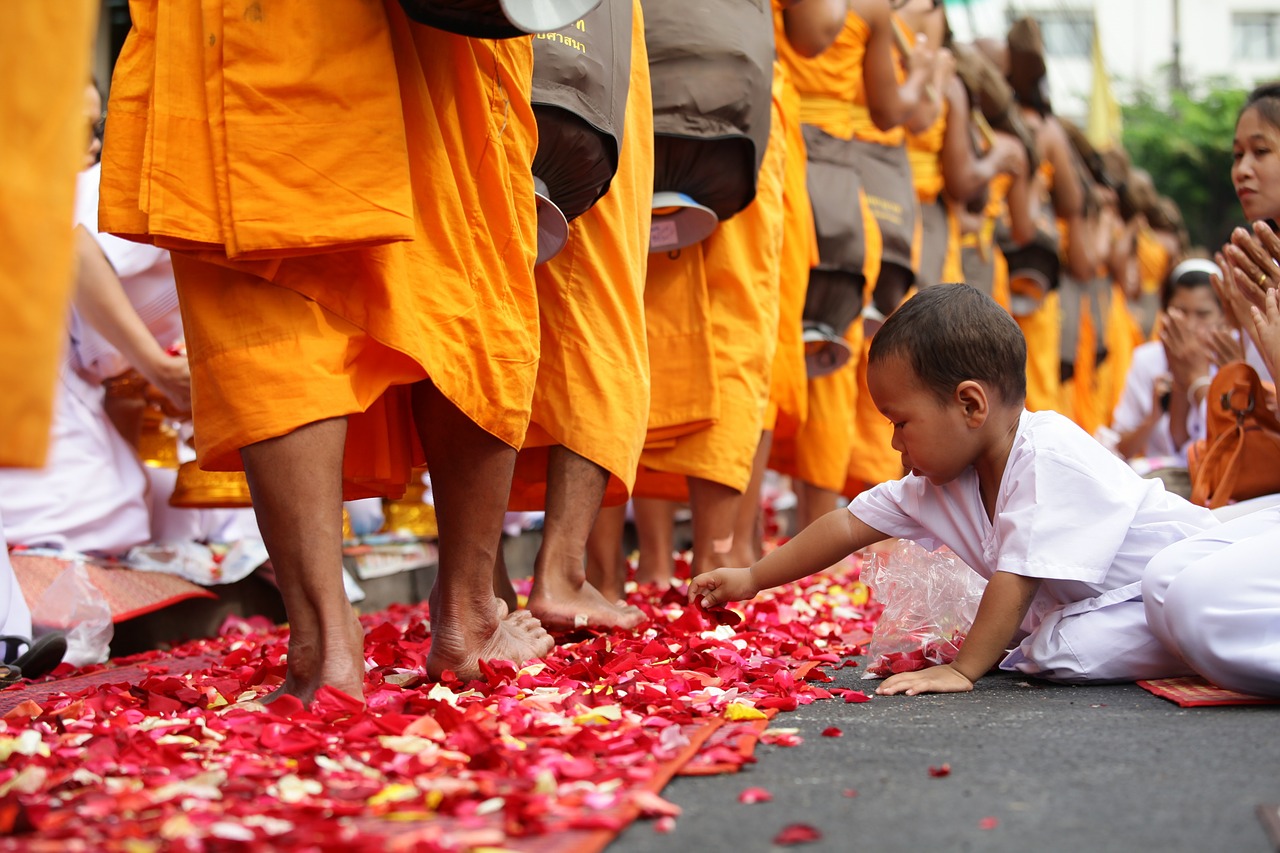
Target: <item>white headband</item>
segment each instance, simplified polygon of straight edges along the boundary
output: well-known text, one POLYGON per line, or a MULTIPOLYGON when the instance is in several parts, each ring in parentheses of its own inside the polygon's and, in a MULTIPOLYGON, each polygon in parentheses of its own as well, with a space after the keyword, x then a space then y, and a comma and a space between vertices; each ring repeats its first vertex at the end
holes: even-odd
POLYGON ((1222 274, 1221 270, 1216 263, 1207 259, 1199 258, 1190 258, 1181 262, 1175 267, 1170 275, 1170 281, 1175 283, 1188 273, 1198 272, 1210 275, 1215 275, 1221 278, 1222 274))

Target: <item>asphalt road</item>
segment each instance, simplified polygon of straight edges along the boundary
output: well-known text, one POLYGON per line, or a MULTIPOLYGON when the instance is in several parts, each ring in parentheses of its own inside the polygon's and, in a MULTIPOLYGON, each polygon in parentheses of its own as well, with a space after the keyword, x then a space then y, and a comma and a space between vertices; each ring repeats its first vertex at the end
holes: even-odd
MULTIPOLYGON (((671 834, 656 833, 654 821, 638 821, 609 846, 608 853, 781 850, 772 840, 788 824, 808 824, 823 834, 820 840, 789 849, 816 851, 1189 851, 1261 853, 1275 849, 1255 811, 1259 803, 1280 803, 1280 705, 1183 709, 1134 685, 1066 687, 1000 674, 983 678, 972 693, 939 696, 877 697, 868 703, 818 702, 774 719, 774 727, 796 727, 804 742, 797 747, 758 746, 757 763, 732 776, 677 778, 662 793, 684 809, 671 834), (774 797, 769 803, 741 804, 737 796, 747 787, 765 787, 774 797), (930 767, 951 766, 948 776, 931 776, 930 767), (843 731, 841 737, 823 737, 823 730, 833 726, 843 731)), ((872 690, 853 669, 839 670, 834 686, 872 690)))

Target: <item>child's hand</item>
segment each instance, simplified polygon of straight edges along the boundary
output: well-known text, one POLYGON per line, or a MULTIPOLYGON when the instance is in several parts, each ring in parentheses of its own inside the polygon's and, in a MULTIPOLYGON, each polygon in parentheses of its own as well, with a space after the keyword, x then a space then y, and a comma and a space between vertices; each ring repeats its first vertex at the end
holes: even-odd
POLYGON ((719 568, 692 578, 689 589, 689 600, 707 609, 735 601, 753 598, 759 591, 752 578, 751 568, 719 568))
POLYGON ((973 682, 950 665, 940 665, 917 671, 900 673, 885 680, 875 691, 880 695, 893 695, 897 694, 916 695, 923 693, 937 693, 968 692, 973 690, 973 682))

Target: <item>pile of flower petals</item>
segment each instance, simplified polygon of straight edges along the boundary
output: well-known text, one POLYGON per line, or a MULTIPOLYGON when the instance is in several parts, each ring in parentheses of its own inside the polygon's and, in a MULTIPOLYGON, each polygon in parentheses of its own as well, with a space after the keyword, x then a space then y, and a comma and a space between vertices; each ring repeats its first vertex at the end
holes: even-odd
MULTIPOLYGON (((722 624, 685 602, 683 586, 633 600, 650 618, 631 634, 581 633, 562 639, 550 656, 522 667, 493 661, 483 681, 425 681, 420 676, 431 639, 426 605, 400 606, 367 617, 365 705, 328 689, 307 709, 289 696, 267 705, 259 700, 283 678, 287 632, 229 633, 216 639, 187 644, 176 656, 208 655, 217 663, 191 672, 171 672, 154 656, 133 683, 108 683, 17 705, 0 723, 0 837, 0 849, 169 850, 457 850, 484 845, 520 849, 520 841, 559 832, 619 829, 638 814, 673 816, 679 811, 654 793, 675 766, 688 761, 712 729, 832 697, 820 667, 860 653, 874 608, 851 566, 846 573, 823 574, 742 604, 739 625, 722 624)), ((750 758, 712 739, 710 760, 732 765, 750 758)))

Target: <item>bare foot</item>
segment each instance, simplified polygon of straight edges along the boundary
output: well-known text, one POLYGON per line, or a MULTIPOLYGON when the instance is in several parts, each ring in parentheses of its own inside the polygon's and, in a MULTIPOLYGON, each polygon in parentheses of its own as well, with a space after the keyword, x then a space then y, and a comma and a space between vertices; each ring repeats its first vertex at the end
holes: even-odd
POLYGON ((501 599, 507 604, 508 612, 513 613, 519 609, 518 596, 507 569, 501 548, 499 547, 497 559, 495 561, 493 577, 493 585, 494 595, 501 599))
POLYGON ((296 697, 308 706, 321 686, 328 685, 357 698, 363 698, 364 664, 363 644, 364 631, 353 611, 349 619, 329 636, 315 637, 302 635, 291 628, 287 657, 287 669, 284 684, 263 698, 263 702, 268 703, 286 694, 296 697))
POLYGON ((529 611, 510 612, 505 602, 495 596, 487 608, 471 608, 449 613, 442 604, 432 608, 432 641, 426 664, 428 676, 437 680, 445 670, 452 670, 462 681, 482 678, 479 660, 507 660, 519 664, 548 654, 554 646, 554 640, 529 611))
POLYGON ((564 630, 588 627, 633 629, 645 619, 644 613, 639 608, 615 602, 620 596, 611 600, 586 581, 576 586, 568 579, 547 578, 548 572, 536 575, 529 599, 529 610, 549 630, 564 630))

